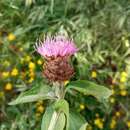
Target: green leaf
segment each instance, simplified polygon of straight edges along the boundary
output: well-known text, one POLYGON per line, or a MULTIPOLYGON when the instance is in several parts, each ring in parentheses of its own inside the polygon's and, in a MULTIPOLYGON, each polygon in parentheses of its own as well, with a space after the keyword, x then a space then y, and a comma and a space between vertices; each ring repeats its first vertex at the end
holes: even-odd
POLYGON ((66 117, 66 130, 68 130, 69 124, 69 105, 67 101, 63 99, 62 99, 58 101, 53 105, 55 106, 53 106, 55 110, 60 111, 64 113, 66 117))
POLYGON ((50 107, 48 108, 47 108, 44 114, 42 119, 41 130, 47 130, 49 126, 51 120, 54 110, 50 107))
POLYGON ((83 80, 77 80, 79 81, 74 81, 70 82, 68 86, 66 91, 69 89, 73 89, 85 94, 86 95, 91 95, 98 99, 101 103, 102 102, 108 98, 110 96, 111 96, 112 93, 110 89, 109 91, 109 89, 105 87, 94 83, 89 81, 83 80))
POLYGON ((69 106, 67 101, 63 99, 56 101, 52 106, 47 109, 43 117, 42 121, 41 130, 63 130, 65 127, 65 130, 68 130, 69 124, 69 106))
POLYGON ((18 98, 8 104, 10 105, 14 105, 22 103, 33 102, 39 100, 52 99, 53 97, 53 92, 51 92, 51 88, 49 86, 45 85, 39 83, 39 86, 37 86, 37 85, 29 90, 22 93, 18 96, 18 98))
POLYGON ((78 112, 71 111, 69 115, 70 119, 69 117, 70 122, 69 126, 69 130, 85 130, 82 128, 85 128, 84 124, 86 124, 86 122, 84 118, 81 114, 77 113, 78 112))
POLYGON ((54 130, 64 130, 64 128, 66 124, 65 125, 66 121, 65 114, 64 113, 60 113, 59 118, 57 122, 54 130))
POLYGON ((65 114, 63 112, 59 112, 59 113, 55 111, 52 107, 51 107, 47 108, 47 109, 44 115, 43 115, 41 127, 41 130, 52 130, 51 127, 52 129, 51 125, 53 124, 54 128, 53 126, 53 130, 63 130, 65 126, 65 114))

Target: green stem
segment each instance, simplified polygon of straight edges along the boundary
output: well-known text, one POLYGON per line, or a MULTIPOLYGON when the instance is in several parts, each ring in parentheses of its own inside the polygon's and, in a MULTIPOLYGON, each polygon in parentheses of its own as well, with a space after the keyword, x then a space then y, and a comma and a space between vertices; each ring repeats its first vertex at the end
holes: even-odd
MULTIPOLYGON (((54 86, 53 84, 55 90, 55 94, 57 98, 57 101, 64 98, 65 94, 65 93, 64 85, 63 84, 55 83, 54 82, 54 86)), ((54 111, 54 112, 52 116, 48 130, 54 130, 57 122, 60 115, 60 111, 56 112, 58 111, 54 111)))
POLYGON ((55 94, 57 98, 57 100, 64 99, 65 93, 65 91, 63 83, 54 83, 54 86, 55 94))

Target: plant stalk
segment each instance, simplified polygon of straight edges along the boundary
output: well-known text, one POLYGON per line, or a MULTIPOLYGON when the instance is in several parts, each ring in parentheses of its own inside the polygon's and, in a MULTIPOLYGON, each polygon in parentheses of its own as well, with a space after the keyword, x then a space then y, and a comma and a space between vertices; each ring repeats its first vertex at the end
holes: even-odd
MULTIPOLYGON (((65 93, 64 85, 63 84, 55 83, 54 85, 55 89, 54 87, 55 91, 55 94, 57 98, 57 101, 61 99, 64 99, 65 93)), ((59 111, 54 111, 54 112, 51 119, 50 124, 48 128, 48 130, 55 130, 55 127, 61 112, 59 111)))

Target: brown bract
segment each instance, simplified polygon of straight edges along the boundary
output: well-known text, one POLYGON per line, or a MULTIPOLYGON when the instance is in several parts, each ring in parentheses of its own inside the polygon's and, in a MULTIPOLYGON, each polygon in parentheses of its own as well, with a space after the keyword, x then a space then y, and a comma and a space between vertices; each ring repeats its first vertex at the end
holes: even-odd
POLYGON ((56 81, 60 82, 68 80, 74 75, 74 71, 73 67, 69 64, 69 57, 57 57, 55 58, 48 58, 44 65, 44 71, 43 73, 46 78, 50 81, 56 82, 54 81, 56 81))

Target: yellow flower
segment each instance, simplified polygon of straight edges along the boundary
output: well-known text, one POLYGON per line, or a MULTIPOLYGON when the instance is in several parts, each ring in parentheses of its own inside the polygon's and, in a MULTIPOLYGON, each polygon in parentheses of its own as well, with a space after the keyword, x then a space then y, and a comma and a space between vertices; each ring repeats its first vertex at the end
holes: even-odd
POLYGON ((124 83, 128 80, 127 79, 128 74, 124 71, 122 72, 121 73, 120 82, 123 83, 124 83))
POLYGON ((39 59, 38 61, 37 59, 37 63, 38 65, 42 65, 43 64, 42 60, 39 59))
POLYGON ((127 78, 123 76, 120 78, 120 82, 123 83, 125 83, 127 80, 127 78))
POLYGON ((97 72, 96 71, 92 71, 91 76, 92 78, 96 78, 97 76, 97 72))
POLYGON ((4 78, 10 77, 9 76, 9 72, 8 71, 6 72, 2 72, 3 79, 4 78))
POLYGON ((19 51, 23 52, 21 51, 25 50, 21 47, 19 49, 19 51))
POLYGON ((84 104, 80 104, 80 109, 83 110, 85 109, 85 105, 84 104))
POLYGON ((7 91, 11 91, 13 87, 11 83, 7 83, 5 86, 5 90, 7 91))
POLYGON ((127 91, 125 90, 121 90, 120 93, 121 96, 126 96, 127 95, 127 91))
POLYGON ((127 77, 129 75, 124 71, 122 72, 121 73, 122 78, 123 77, 127 77))
POLYGON ((32 76, 28 81, 28 83, 32 83, 34 80, 34 78, 32 76))
POLYGON ((25 58, 25 61, 28 62, 32 59, 31 58, 28 54, 25 58))
POLYGON ((121 114, 118 110, 115 114, 116 117, 120 117, 121 114))
POLYGON ((40 100, 36 102, 36 106, 42 105, 44 103, 42 102, 44 101, 40 100))
POLYGON ((113 103, 111 104, 115 103, 115 98, 111 97, 110 99, 110 103, 113 103))
POLYGON ((29 69, 34 70, 36 66, 34 62, 29 62, 29 66, 28 64, 29 69))
POLYGON ((37 107, 37 112, 43 113, 45 108, 41 105, 37 107))
POLYGON ((16 36, 14 34, 10 33, 7 38, 8 38, 9 41, 12 41, 16 39, 16 36))
POLYGON ((122 84, 118 87, 121 89, 125 89, 127 87, 123 84, 122 84))
POLYGON ((130 121, 127 121, 126 123, 128 127, 129 129, 130 127, 130 121))
POLYGON ((112 129, 114 129, 116 126, 116 120, 114 118, 111 120, 110 127, 112 129))
POLYGON ((19 69, 15 68, 11 71, 11 76, 17 76, 18 74, 18 70, 19 69))
POLYGON ((34 76, 35 78, 35 74, 34 71, 30 70, 29 72, 29 76, 33 78, 34 76))
POLYGON ((69 82, 69 80, 65 80, 67 81, 64 81, 64 86, 66 86, 69 82))
POLYGON ((115 93, 115 90, 113 88, 112 90, 112 95, 116 94, 115 93))
POLYGON ((102 119, 98 118, 97 117, 94 121, 94 123, 98 128, 103 129, 103 123, 102 119))
POLYGON ((2 91, 0 91, 0 97, 1 99, 4 95, 4 92, 2 91))

